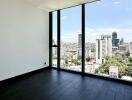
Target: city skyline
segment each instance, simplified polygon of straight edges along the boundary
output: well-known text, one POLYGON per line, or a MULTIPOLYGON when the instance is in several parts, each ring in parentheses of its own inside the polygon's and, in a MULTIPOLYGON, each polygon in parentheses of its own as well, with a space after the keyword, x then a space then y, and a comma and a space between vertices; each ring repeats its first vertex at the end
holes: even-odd
MULTIPOLYGON (((103 34, 105 35, 109 35, 113 32, 117 32, 118 33, 118 37, 120 40, 123 36, 125 42, 130 42, 132 41, 131 36, 132 38, 132 6, 131 8, 132 1, 128 0, 106 0, 101 0, 103 1, 95 2, 96 3, 86 5, 86 42, 95 42, 96 38, 101 35, 103 34)), ((73 42, 77 42, 78 38, 78 34, 82 33, 81 32, 80 30, 81 24, 81 15, 80 6, 76 6, 78 7, 75 7, 67 9, 61 11, 61 25, 62 23, 61 32, 61 40, 65 41, 63 42, 69 41, 73 42), (75 39, 72 38, 74 37, 75 39), (70 21, 70 25, 69 23, 70 21)), ((54 15, 54 24, 56 21, 55 17, 56 15, 55 13, 54 15)), ((52 31, 56 34, 56 28, 52 31)), ((56 27, 56 25, 54 26, 56 27)), ((56 37, 56 35, 54 36, 56 37)))

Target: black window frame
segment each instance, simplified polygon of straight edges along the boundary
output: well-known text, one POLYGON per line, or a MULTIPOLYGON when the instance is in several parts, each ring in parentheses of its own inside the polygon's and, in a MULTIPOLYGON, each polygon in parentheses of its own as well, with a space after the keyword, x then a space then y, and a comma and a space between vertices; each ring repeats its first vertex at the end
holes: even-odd
MULTIPOLYGON (((64 10, 62 9, 60 10, 57 10, 57 45, 52 45, 52 41, 51 43, 53 36, 53 24, 52 26, 53 22, 53 18, 52 20, 53 16, 53 14, 54 10, 53 12, 49 12, 49 25, 50 23, 49 28, 49 46, 50 44, 49 50, 50 48, 49 53, 49 66, 52 67, 52 49, 53 47, 57 47, 57 69, 61 69, 60 64, 61 66, 60 61, 61 61, 60 57, 61 59, 60 54, 61 39, 61 10, 64 10)), ((81 23, 82 21, 81 26, 81 32, 82 36, 81 40, 82 38, 81 42, 82 40, 82 45, 81 49, 82 51, 81 64, 82 68, 81 66, 81 73, 83 73, 84 75, 85 71, 85 4, 81 4, 81 16, 82 16, 81 19, 81 23)), ((79 6, 80 6, 80 5, 76 5, 79 6)), ((75 7, 77 6, 72 6, 75 7)), ((66 9, 68 8, 63 8, 66 9)))
MULTIPOLYGON (((83 3, 85 4, 81 4, 74 6, 65 8, 58 10, 57 11, 57 45, 52 45, 53 31, 52 26, 53 22, 52 18, 53 16, 53 12, 55 11, 49 12, 49 67, 53 68, 55 67, 52 67, 52 47, 57 47, 57 68, 54 69, 66 71, 74 73, 76 73, 84 75, 98 78, 108 80, 117 82, 125 84, 132 85, 132 82, 131 81, 123 80, 116 78, 107 77, 94 74, 88 73, 85 72, 85 30, 86 32, 85 27, 85 20, 86 14, 85 16, 86 10, 85 12, 86 4, 88 3, 83 3), (61 10, 74 7, 79 6, 81 5, 81 9, 82 13, 81 14, 82 18, 81 19, 82 23, 81 27, 82 39, 81 37, 82 41, 82 59, 81 72, 77 71, 70 70, 61 68, 60 65, 60 48, 61 40, 60 42, 61 32, 61 10)), ((91 3, 95 2, 97 1, 93 1, 91 3)), ((99 1, 101 0, 96 0, 99 1)))

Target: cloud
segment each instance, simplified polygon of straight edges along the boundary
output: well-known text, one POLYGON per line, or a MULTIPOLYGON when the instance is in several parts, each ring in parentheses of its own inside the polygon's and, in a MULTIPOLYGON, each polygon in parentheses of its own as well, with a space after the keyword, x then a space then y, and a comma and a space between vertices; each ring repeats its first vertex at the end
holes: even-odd
MULTIPOLYGON (((103 34, 106 35, 112 35, 113 32, 117 32, 119 37, 119 38, 124 37, 126 39, 128 39, 128 41, 131 41, 131 35, 132 37, 131 33, 132 35, 132 29, 126 28, 86 28, 86 42, 95 42, 95 41, 99 36, 103 34)), ((78 34, 79 34, 82 32, 78 30, 73 32, 68 33, 64 33, 61 35, 62 41, 67 42, 77 42, 78 40, 78 34)))
POLYGON ((131 38, 132 34, 131 36, 132 32, 132 29, 126 28, 95 28, 93 29, 87 29, 86 32, 86 40, 90 42, 90 41, 94 42, 96 38, 97 39, 100 35, 104 34, 105 35, 112 35, 113 32, 117 32, 118 33, 118 37, 120 38, 123 37, 128 41, 130 42, 131 40, 132 42, 131 38))
POLYGON ((78 34, 82 33, 80 32, 82 31, 77 30, 73 32, 63 33, 62 32, 61 39, 63 42, 77 42, 78 40, 78 34))
POLYGON ((86 35, 97 36, 97 35, 106 34, 111 34, 113 32, 122 33, 126 34, 125 33, 127 34, 130 33, 128 34, 132 33, 132 29, 122 28, 97 28, 91 29, 93 28, 87 28, 86 31, 86 35))
POLYGON ((113 4, 118 5, 121 3, 119 1, 115 1, 114 3, 113 1, 113 4))

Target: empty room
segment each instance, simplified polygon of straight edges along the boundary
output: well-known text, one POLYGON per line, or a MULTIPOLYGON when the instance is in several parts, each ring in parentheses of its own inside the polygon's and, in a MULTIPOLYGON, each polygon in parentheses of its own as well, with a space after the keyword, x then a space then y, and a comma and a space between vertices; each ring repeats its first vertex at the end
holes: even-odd
POLYGON ((0 100, 132 100, 132 0, 0 0, 0 100))

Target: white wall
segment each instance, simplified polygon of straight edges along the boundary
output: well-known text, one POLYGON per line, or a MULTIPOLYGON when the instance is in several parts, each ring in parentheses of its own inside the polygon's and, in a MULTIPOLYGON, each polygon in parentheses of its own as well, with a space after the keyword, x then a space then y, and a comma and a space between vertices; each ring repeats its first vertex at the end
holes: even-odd
POLYGON ((48 43, 49 45, 48 28, 49 24, 48 21, 49 15, 48 17, 48 12, 46 12, 42 11, 35 7, 24 2, 22 1, 24 0, 0 0, 0 81, 3 80, 19 75, 32 71, 48 66, 49 52, 49 48, 48 43), (48 65, 44 65, 44 62, 48 63, 46 64, 48 65))

